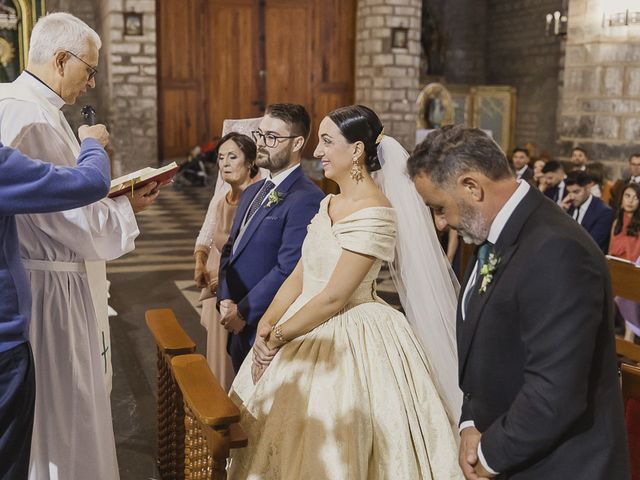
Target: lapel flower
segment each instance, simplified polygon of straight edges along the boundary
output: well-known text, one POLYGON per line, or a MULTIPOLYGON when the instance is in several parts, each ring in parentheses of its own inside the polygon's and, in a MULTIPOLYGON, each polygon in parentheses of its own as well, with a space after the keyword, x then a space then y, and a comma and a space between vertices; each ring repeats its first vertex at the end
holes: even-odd
POLYGON ((485 292, 492 281, 495 273, 501 260, 500 257, 496 256, 494 252, 491 252, 488 257, 487 261, 482 267, 480 271, 481 279, 481 284, 478 291, 481 294, 485 292))
POLYGON ((284 198, 284 194, 280 193, 276 190, 274 190, 276 189, 272 190, 268 197, 268 200, 266 204, 266 208, 270 208, 273 205, 277 205, 284 198))

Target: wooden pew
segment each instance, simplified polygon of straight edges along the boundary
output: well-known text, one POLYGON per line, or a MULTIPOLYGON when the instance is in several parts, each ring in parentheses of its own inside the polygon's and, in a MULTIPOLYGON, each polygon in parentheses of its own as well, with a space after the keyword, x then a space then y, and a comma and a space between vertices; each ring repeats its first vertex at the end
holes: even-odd
POLYGON ((640 478, 640 441, 638 420, 640 413, 638 410, 640 398, 640 368, 638 367, 622 364, 621 367, 621 376, 622 390, 625 413, 625 420, 629 442, 629 449, 632 478, 640 478))
MULTIPOLYGON (((607 258, 611 280, 613 295, 640 303, 640 269, 631 263, 613 258, 607 258)), ((629 359, 640 364, 640 346, 620 338, 616 338, 616 350, 619 356, 629 359)))
POLYGON ((181 327, 171 309, 152 309, 146 311, 145 317, 147 325, 155 340, 157 352, 158 450, 158 458, 157 463, 160 476, 163 480, 176 480, 184 478, 184 449, 185 431, 183 402, 181 393, 173 377, 170 367, 171 360, 174 356, 193 353, 196 345, 181 327))
POLYGON ((247 437, 239 425, 240 415, 239 409, 229 398, 209 368, 205 358, 199 353, 174 357, 171 362, 174 377, 181 390, 184 402, 186 436, 185 441, 185 480, 205 479, 210 480, 226 480, 226 462, 231 448, 240 448, 247 445, 247 437))
POLYGON ((158 467, 161 479, 212 480, 226 480, 226 462, 230 449, 247 446, 247 436, 239 425, 240 411, 226 394, 209 368, 205 358, 201 355, 194 354, 195 344, 182 328, 171 309, 155 309, 145 312, 146 322, 156 342, 158 357, 158 467))

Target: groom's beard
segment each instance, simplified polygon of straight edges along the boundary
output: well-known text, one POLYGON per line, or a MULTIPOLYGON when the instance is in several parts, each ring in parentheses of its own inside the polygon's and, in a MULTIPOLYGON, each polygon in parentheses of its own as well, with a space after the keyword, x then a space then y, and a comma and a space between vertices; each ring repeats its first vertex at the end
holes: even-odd
POLYGON ((475 210, 461 199, 458 203, 460 219, 459 225, 455 228, 463 239, 464 243, 478 245, 482 243, 487 239, 490 227, 490 224, 485 219, 481 213, 475 210))
POLYGON ((267 148, 261 147, 257 149, 256 165, 259 167, 264 168, 272 172, 275 171, 282 171, 289 163, 291 154, 290 147, 274 154, 271 154, 267 148))

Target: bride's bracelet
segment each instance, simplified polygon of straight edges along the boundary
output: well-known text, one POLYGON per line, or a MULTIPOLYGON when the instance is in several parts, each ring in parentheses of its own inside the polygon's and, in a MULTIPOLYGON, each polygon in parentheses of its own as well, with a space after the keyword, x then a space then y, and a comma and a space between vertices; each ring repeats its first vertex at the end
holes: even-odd
POLYGON ((275 338, 281 345, 282 345, 288 342, 287 341, 284 337, 281 326, 279 325, 273 325, 272 327, 272 331, 275 338))

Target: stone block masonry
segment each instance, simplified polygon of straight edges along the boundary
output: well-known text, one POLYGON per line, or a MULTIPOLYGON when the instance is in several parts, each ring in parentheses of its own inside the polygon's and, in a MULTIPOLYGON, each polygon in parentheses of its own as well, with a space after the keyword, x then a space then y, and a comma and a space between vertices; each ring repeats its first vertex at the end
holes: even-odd
POLYGON ((355 102, 371 107, 379 115, 384 125, 385 133, 394 137, 408 149, 412 149, 415 143, 416 118, 417 114, 416 101, 419 90, 420 40, 420 24, 422 8, 422 0, 359 0, 357 9, 356 42, 355 102), (408 28, 408 44, 406 49, 393 49, 391 42, 391 32, 394 27, 408 28))

